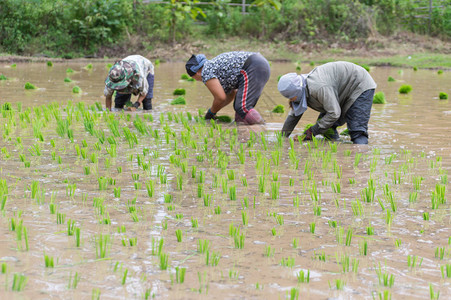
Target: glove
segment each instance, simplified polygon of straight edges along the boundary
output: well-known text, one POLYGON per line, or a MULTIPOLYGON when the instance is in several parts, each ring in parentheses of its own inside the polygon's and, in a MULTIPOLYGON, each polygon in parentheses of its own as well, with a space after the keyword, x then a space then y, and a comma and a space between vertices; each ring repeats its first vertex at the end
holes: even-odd
POLYGON ((204 119, 206 120, 215 119, 216 113, 213 113, 210 108, 209 108, 206 114, 205 115, 204 119))
POLYGON ((304 139, 302 140, 306 140, 308 141, 312 140, 313 135, 313 131, 312 131, 311 127, 309 128, 308 129, 304 131, 303 136, 304 134, 304 139))
POLYGON ((140 107, 140 104, 137 100, 135 103, 134 102, 132 106, 137 109, 138 108, 140 107))

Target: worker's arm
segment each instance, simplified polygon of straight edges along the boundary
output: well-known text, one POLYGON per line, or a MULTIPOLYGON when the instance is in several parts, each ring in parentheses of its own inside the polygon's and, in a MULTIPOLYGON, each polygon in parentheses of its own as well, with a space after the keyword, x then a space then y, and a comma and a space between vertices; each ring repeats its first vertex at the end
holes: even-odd
POLYGON ((112 97, 111 95, 107 95, 106 97, 105 95, 105 105, 108 110, 111 111, 112 103, 112 97))

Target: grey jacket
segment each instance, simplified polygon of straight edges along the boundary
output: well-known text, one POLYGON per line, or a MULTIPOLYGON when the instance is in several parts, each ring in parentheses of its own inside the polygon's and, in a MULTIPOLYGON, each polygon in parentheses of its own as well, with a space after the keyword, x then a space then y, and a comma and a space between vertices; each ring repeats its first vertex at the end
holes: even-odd
MULTIPOLYGON (((314 135, 323 133, 335 124, 340 126, 345 123, 346 113, 358 97, 365 91, 371 89, 375 89, 377 85, 368 72, 364 68, 349 62, 339 61, 325 64, 317 67, 310 72, 307 77, 307 106, 321 113, 325 113, 324 117, 317 121, 314 127, 314 135)), ((296 116, 290 111, 282 129, 284 135, 289 136, 303 115, 296 116)))

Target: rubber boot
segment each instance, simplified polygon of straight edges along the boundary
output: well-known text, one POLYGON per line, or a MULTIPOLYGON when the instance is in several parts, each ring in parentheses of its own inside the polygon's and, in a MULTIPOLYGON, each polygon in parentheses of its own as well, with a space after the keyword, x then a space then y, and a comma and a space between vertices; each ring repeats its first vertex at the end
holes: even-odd
POLYGON ((152 98, 145 98, 143 101, 143 110, 151 110, 152 108, 152 98))
POLYGON ((356 138, 352 139, 352 142, 355 144, 368 144, 368 137, 362 134, 363 135, 361 135, 356 138))
POLYGON ((253 109, 252 109, 250 110, 249 110, 244 119, 244 123, 247 125, 262 124, 266 123, 265 122, 264 120, 257 110, 253 109))

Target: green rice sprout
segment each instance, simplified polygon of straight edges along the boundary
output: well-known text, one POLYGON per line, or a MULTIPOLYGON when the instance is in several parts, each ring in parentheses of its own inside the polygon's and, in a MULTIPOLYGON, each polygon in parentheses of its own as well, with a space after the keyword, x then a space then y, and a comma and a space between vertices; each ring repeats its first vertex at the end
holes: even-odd
POLYGON ((186 268, 175 267, 176 271, 176 282, 180 284, 184 283, 185 278, 186 268))
POLYGON ((74 73, 74 70, 70 68, 67 68, 66 71, 66 73, 74 73))
POLYGON ((412 90, 412 86, 410 85, 403 85, 398 89, 400 90, 398 90, 400 94, 407 94, 411 92, 412 90))
POLYGON ((173 91, 173 95, 175 95, 182 96, 186 94, 186 92, 184 88, 177 88, 173 91))
POLYGON ((48 67, 52 67, 53 65, 52 61, 47 61, 47 63, 46 63, 48 67))
POLYGON ((124 285, 125 285, 128 273, 128 271, 127 267, 124 271, 122 278, 121 284, 124 285))
POLYGON ((159 264, 160 270, 167 270, 168 266, 168 263, 169 255, 165 253, 161 253, 160 251, 159 258, 159 264))
POLYGON ((392 82, 397 81, 391 76, 388 77, 388 82, 392 82))
POLYGON ((24 88, 27 90, 32 90, 37 89, 37 87, 29 82, 26 82, 24 88))
POLYGON ((298 281, 298 283, 309 283, 310 277, 310 272, 309 270, 305 271, 306 270, 300 270, 298 274, 296 274, 298 281))
POLYGON ((445 264, 447 265, 442 265, 440 266, 442 277, 442 278, 446 279, 447 278, 451 278, 451 264, 445 264))
POLYGON ((69 280, 67 288, 70 289, 76 289, 79 281, 80 281, 80 274, 79 276, 78 272, 75 272, 74 276, 72 276, 72 272, 70 272, 69 280))
POLYGON ((378 269, 376 269, 376 273, 378 277, 379 283, 382 286, 388 287, 392 287, 394 284, 395 278, 393 274, 389 274, 388 272, 383 272, 380 266, 380 264, 378 269))
POLYGON ((191 218, 191 222, 192 228, 198 228, 198 219, 196 218, 191 218))
POLYGON ((316 224, 317 223, 313 222, 309 224, 310 233, 314 234, 315 232, 316 224))
POLYGON ((442 71, 441 69, 437 71, 438 76, 439 75, 443 74, 443 69, 442 71))
POLYGON ((8 79, 4 74, 0 74, 0 81, 4 80, 8 80, 8 79))
POLYGON ((111 246, 111 236, 108 234, 100 234, 95 237, 96 251, 96 257, 99 258, 106 258, 109 252, 109 250, 111 246))
POLYGON ((423 263, 423 258, 418 258, 418 256, 410 255, 408 255, 407 258, 407 264, 410 269, 418 268, 421 267, 422 261, 423 263))
POLYGON ((226 123, 230 123, 232 122, 232 118, 230 116, 224 115, 220 115, 222 116, 216 116, 216 122, 226 123))
POLYGON ((90 63, 88 64, 83 68, 87 70, 92 70, 93 69, 93 65, 90 63))
POLYGON ((206 251, 210 248, 210 244, 209 240, 205 239, 206 240, 200 239, 199 238, 197 245, 197 251, 201 254, 206 253, 206 251))
POLYGON ((439 299, 440 291, 434 291, 434 289, 432 285, 432 283, 429 284, 430 295, 430 299, 433 300, 437 300, 439 299))
POLYGON ((28 280, 28 279, 24 274, 16 273, 13 276, 12 291, 18 291, 16 292, 23 291, 25 288, 25 286, 28 280))
POLYGON ((440 92, 439 95, 439 99, 442 100, 447 100, 448 98, 448 94, 444 92, 440 92))
POLYGON ((374 95, 373 100, 373 104, 385 104, 387 103, 384 92, 380 91, 381 92, 378 92, 374 95))
POLYGON ((185 105, 186 103, 186 99, 182 96, 180 96, 174 99, 169 103, 172 105, 185 105))
POLYGON ((53 257, 47 256, 49 255, 44 255, 45 267, 48 268, 54 268, 54 261, 53 257))
POLYGON ((293 257, 289 257, 285 258, 282 258, 280 264, 281 266, 293 268, 295 265, 295 258, 293 257))
POLYGON ((75 228, 75 233, 76 247, 80 247, 81 243, 81 229, 78 227, 75 228))
POLYGON ((74 86, 72 90, 72 93, 77 94, 81 93, 81 88, 78 86, 74 86))
POLYGON ((175 232, 177 240, 177 242, 182 242, 183 234, 181 230, 179 229, 178 228, 175 232))
POLYGON ((285 110, 284 106, 279 104, 280 105, 276 105, 273 109, 272 112, 275 113, 276 113, 280 114, 285 112, 285 110))
POLYGON ((275 252, 275 249, 269 245, 268 244, 265 248, 264 256, 267 257, 273 257, 275 252))
POLYGON ((181 77, 182 80, 187 80, 191 78, 188 74, 184 73, 186 74, 182 74, 181 77))

